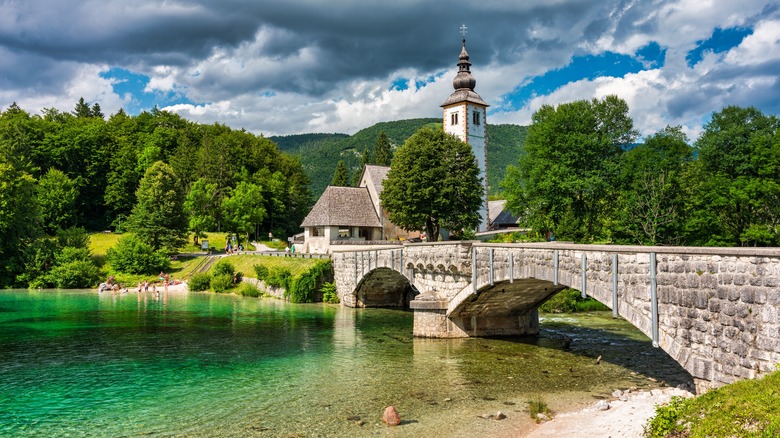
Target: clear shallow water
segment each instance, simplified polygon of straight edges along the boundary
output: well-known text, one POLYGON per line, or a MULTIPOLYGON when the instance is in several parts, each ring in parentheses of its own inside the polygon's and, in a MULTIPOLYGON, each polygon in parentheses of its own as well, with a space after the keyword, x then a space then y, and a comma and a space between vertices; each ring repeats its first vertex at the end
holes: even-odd
POLYGON ((527 421, 526 400, 542 397, 553 409, 568 407, 607 395, 615 388, 655 386, 648 377, 679 384, 686 376, 678 366, 627 323, 604 314, 544 317, 540 338, 435 340, 412 338, 412 313, 377 309, 351 309, 319 304, 293 305, 276 300, 209 294, 171 294, 157 299, 150 294, 100 295, 90 291, 1 291, 0 296, 0 436, 472 436, 476 432, 489 435, 506 428, 506 423, 476 418, 502 409, 514 421, 527 421), (380 418, 386 405, 395 405, 404 421, 399 428, 386 428, 380 418), (565 334, 575 339, 571 350, 562 350, 560 337, 565 334), (597 355, 604 356, 601 365, 594 364, 597 355))

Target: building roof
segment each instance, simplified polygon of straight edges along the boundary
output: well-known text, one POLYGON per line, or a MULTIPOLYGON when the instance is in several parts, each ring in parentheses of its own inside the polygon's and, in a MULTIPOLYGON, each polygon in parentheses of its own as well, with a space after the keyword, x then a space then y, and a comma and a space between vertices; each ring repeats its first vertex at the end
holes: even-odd
POLYGON ((513 215, 512 213, 505 209, 506 200, 488 201, 488 214, 490 218, 490 222, 493 227, 504 226, 516 226, 519 216, 513 215))
POLYGON ((363 173, 368 173, 377 194, 381 194, 383 190, 383 182, 387 177, 390 167, 388 166, 370 165, 366 165, 363 173))
POLYGON ((328 186, 301 225, 302 227, 319 226, 349 226, 372 227, 382 227, 375 210, 367 188, 363 187, 356 188, 350 187, 328 186))

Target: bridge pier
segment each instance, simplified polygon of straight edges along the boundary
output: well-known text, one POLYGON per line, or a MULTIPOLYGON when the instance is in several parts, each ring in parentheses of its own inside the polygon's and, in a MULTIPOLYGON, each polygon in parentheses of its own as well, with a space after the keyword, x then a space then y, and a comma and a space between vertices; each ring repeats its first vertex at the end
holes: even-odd
POLYGON ((539 335, 539 321, 538 312, 535 308, 519 315, 469 315, 465 316, 447 315, 447 303, 439 301, 425 301, 415 300, 410 302, 410 307, 414 312, 414 320, 413 333, 414 337, 439 338, 453 338, 476 337, 539 335))

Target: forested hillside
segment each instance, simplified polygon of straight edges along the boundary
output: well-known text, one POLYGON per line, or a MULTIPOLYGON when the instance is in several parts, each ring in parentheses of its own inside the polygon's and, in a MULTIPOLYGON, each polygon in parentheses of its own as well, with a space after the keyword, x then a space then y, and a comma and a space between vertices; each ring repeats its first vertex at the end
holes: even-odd
MULTIPOLYGON (((393 149, 401 145, 412 135, 425 125, 441 126, 441 118, 422 118, 378 123, 349 136, 342 134, 310 134, 270 137, 282 150, 299 155, 304 169, 311 180, 312 195, 316 199, 330 183, 339 160, 344 161, 349 173, 349 181, 353 180, 356 173, 362 170, 363 153, 373 156, 377 139, 381 132, 385 132, 393 149)), ((516 163, 522 153, 526 132, 526 126, 507 125, 488 125, 489 144, 488 149, 488 175, 491 193, 500 192, 499 183, 503 178, 507 166, 516 163)))
MULTIPOLYGON (((154 250, 162 246, 175 253, 175 242, 189 230, 196 232, 223 230, 246 237, 258 231, 262 237, 271 232, 280 237, 296 233, 311 204, 308 179, 297 157, 282 152, 268 139, 218 124, 204 125, 191 122, 171 113, 155 110, 131 116, 120 110, 106 119, 98 105, 90 106, 82 99, 71 113, 48 108, 42 115, 32 115, 14 104, 0 114, 0 261, 0 287, 19 284, 42 286, 52 285, 40 276, 61 262, 59 252, 68 246, 83 251, 83 241, 74 247, 65 237, 61 248, 52 243, 57 231, 79 227, 87 230, 128 229, 146 237, 154 250)), ((89 262, 84 253, 78 251, 78 261, 69 250, 68 263, 89 262)))

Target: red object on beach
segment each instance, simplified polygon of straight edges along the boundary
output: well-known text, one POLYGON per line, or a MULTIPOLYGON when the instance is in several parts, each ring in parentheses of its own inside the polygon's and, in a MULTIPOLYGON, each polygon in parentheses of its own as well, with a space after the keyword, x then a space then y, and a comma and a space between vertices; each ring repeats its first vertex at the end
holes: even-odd
POLYGON ((401 421, 398 413, 393 406, 388 406, 385 410, 382 418, 385 423, 390 426, 395 426, 399 425, 401 421))

